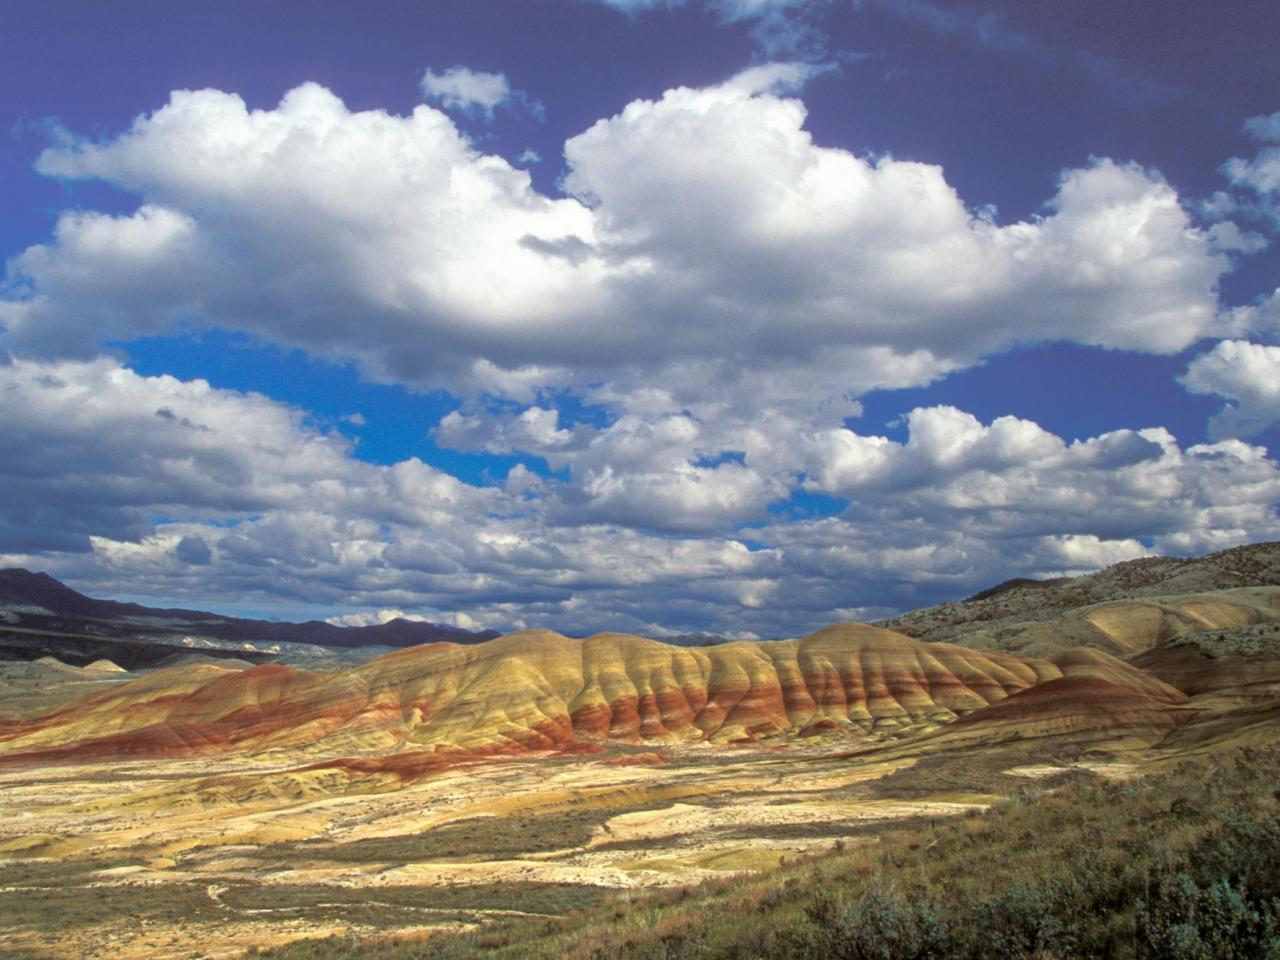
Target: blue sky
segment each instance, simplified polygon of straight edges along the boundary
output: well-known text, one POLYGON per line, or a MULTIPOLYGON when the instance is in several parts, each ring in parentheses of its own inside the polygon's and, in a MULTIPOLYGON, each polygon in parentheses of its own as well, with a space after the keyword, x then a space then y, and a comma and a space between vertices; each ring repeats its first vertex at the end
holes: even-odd
POLYGON ((758 0, 159 4, 58 2, 9 9, 0 45, 0 252, 7 264, 0 299, 0 463, 0 563, 47 570, 90 592, 264 615, 372 622, 400 613, 472 626, 689 631, 778 636, 962 596, 1009 576, 1080 572, 1147 553, 1193 554, 1280 535, 1280 345, 1280 72, 1271 4, 935 4, 925 0, 758 0))

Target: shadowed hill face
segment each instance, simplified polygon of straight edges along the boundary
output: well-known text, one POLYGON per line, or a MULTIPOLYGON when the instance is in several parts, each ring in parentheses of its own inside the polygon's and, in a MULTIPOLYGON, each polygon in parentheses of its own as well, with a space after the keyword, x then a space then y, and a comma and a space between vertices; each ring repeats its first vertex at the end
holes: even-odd
POLYGON ((546 631, 516 633, 479 645, 433 644, 393 653, 351 670, 319 675, 272 664, 238 672, 207 665, 161 671, 40 718, 0 726, 0 747, 10 756, 80 759, 264 751, 282 748, 317 756, 402 750, 462 750, 485 753, 567 748, 584 740, 733 742, 809 735, 837 730, 871 734, 935 727, 1064 673, 1052 662, 924 643, 864 624, 841 624, 798 640, 770 643, 741 642, 704 648, 677 647, 634 636, 604 633, 579 641, 546 631))
POLYGON ((1186 693, 1130 664, 1094 649, 1076 648, 1054 657, 1052 662, 1062 674, 967 715, 937 734, 935 740, 954 746, 966 743, 992 744, 1006 740, 1046 737, 1063 746, 1074 742, 1106 740, 1111 750, 1125 746, 1148 746, 1164 738, 1176 728, 1194 718, 1196 711, 1184 707, 1188 699, 1186 693))

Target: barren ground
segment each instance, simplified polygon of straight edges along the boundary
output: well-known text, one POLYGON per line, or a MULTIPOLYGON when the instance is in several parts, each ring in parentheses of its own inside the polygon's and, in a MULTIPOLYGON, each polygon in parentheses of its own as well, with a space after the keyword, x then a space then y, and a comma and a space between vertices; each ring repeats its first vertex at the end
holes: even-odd
POLYGON ((870 842, 888 822, 951 816, 978 809, 1063 767, 1051 758, 1016 755, 924 760, 921 777, 911 756, 871 761, 839 755, 831 742, 803 748, 616 747, 603 754, 488 760, 454 767, 402 788, 356 793, 325 778, 249 761, 155 761, 0 771, 0 953, 14 957, 233 958, 253 947, 336 931, 408 936, 441 926, 466 926, 509 913, 555 915, 635 888, 688 883, 717 873, 759 870, 838 842, 870 842))

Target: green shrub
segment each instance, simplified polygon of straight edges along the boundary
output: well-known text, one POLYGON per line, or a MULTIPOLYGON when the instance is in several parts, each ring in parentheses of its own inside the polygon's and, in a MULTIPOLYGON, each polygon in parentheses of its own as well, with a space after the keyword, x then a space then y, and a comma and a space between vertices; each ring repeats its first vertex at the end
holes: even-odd
POLYGON ((1226 815, 1221 825, 1201 838, 1178 873, 1160 878, 1139 913, 1138 941, 1144 956, 1157 960, 1228 960, 1261 958, 1280 960, 1280 823, 1275 816, 1262 821, 1237 807, 1226 815))
POLYGON ((1075 954, 1081 931, 1082 917, 1072 902, 1074 898, 1066 888, 1056 883, 1015 883, 997 896, 977 905, 965 926, 974 938, 973 955, 978 960, 1015 960, 1042 955, 1071 956, 1075 954))
POLYGON ((873 890, 851 907, 833 898, 821 898, 806 911, 816 930, 818 955, 843 960, 944 960, 952 955, 953 939, 949 925, 940 906, 929 898, 913 902, 880 890, 873 890))
POLYGON ((1190 876, 1202 886, 1221 878, 1247 889, 1250 895, 1262 901, 1280 898, 1280 820, 1275 817, 1260 820, 1238 806, 1225 815, 1223 824, 1204 837, 1190 858, 1190 876))
POLYGON ((1280 960, 1280 901, 1258 902, 1242 889, 1221 878, 1203 887, 1185 873, 1179 873, 1159 884, 1150 902, 1139 913, 1138 943, 1143 956, 1152 960, 1280 960))

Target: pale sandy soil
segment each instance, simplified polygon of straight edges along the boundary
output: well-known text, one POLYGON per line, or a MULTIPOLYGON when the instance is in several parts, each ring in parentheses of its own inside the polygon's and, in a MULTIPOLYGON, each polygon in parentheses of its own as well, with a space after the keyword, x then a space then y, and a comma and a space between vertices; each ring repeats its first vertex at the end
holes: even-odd
POLYGON ((711 875, 776 866, 781 860, 823 848, 873 822, 959 814, 980 803, 885 800, 859 794, 883 775, 911 766, 910 759, 873 764, 823 757, 822 747, 779 752, 694 746, 666 749, 661 765, 614 765, 601 756, 489 760, 446 770, 403 788, 374 791, 335 780, 331 772, 297 773, 284 763, 257 764, 247 761, 160 761, 60 767, 38 771, 0 770, 0 899, 3 904, 49 902, 24 918, 0 912, 0 940, 15 957, 238 957, 250 946, 334 932, 405 932, 478 923, 501 914, 548 912, 521 904, 520 889, 552 885, 602 891, 686 883, 711 875), (512 817, 554 824, 550 843, 545 837, 522 854, 485 852, 486 837, 512 817), (511 902, 431 906, 431 890, 450 893, 496 884, 512 892, 511 902), (394 920, 382 925, 340 919, 353 896, 374 913, 387 895, 395 895, 394 920), (437 849, 411 847, 437 830, 463 828, 479 839, 437 849), (325 851, 355 843, 375 844, 368 858, 325 859, 325 851), (297 889, 319 891, 306 910, 291 906, 287 898, 297 889), (58 898, 68 896, 88 913, 73 922, 58 898), (135 915, 121 916, 119 906, 93 912, 104 896, 107 904, 139 905, 135 915), (155 914, 166 897, 178 898, 172 916, 155 914), (409 888, 424 891, 421 905, 403 898, 409 888), (247 886, 263 892, 258 904, 243 894, 247 886), (553 842, 560 822, 566 831, 563 846, 553 842))
POLYGON ((1088 762, 1083 761, 1067 765, 1049 764, 1034 764, 1010 768, 1004 772, 1010 775, 1036 780, 1042 780, 1075 770, 1082 770, 1111 779, 1118 780, 1128 779, 1139 774, 1142 770, 1138 765, 1129 763, 1092 761, 1088 762))

